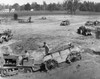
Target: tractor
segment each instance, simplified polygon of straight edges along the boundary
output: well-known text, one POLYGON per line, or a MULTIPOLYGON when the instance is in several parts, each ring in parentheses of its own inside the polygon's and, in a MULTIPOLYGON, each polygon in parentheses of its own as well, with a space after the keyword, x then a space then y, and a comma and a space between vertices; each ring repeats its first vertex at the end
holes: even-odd
POLYGON ((94 21, 94 25, 96 26, 100 25, 100 21, 96 21, 98 20, 94 21))
POLYGON ((85 27, 86 26, 82 26, 78 28, 77 31, 78 34, 81 34, 85 36, 91 36, 92 34, 91 35, 91 30, 85 27))
POLYGON ((17 61, 18 57, 16 56, 12 56, 8 54, 3 54, 3 58, 0 58, 3 60, 0 62, 2 65, 2 67, 0 69, 0 73, 2 77, 14 75, 18 74, 18 70, 16 66, 17 66, 17 61))
POLYGON ((66 21, 62 21, 60 25, 61 26, 63 26, 70 25, 70 21, 68 20, 64 20, 66 21))
POLYGON ((4 41, 7 42, 12 39, 12 35, 13 37, 12 31, 8 29, 9 30, 6 30, 2 33, 0 33, 0 43, 3 43, 4 41))
POLYGON ((22 73, 33 72, 32 69, 32 64, 31 66, 27 65, 28 66, 24 65, 20 65, 19 60, 19 56, 15 55, 5 54, 3 54, 2 62, 1 60, 0 62, 2 65, 0 69, 0 73, 2 77, 4 77, 16 75, 19 73, 22 73))
POLYGON ((94 24, 94 22, 92 21, 87 21, 85 24, 85 26, 93 26, 94 24))
POLYGON ((96 26, 100 25, 100 22, 96 20, 97 21, 87 21, 85 24, 85 26, 96 26))

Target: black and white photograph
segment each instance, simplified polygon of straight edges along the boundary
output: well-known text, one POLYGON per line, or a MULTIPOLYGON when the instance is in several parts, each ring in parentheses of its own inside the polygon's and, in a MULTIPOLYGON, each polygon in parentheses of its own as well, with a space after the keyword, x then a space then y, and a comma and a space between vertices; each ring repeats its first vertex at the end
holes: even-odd
POLYGON ((100 79, 100 0, 0 0, 0 79, 100 79))

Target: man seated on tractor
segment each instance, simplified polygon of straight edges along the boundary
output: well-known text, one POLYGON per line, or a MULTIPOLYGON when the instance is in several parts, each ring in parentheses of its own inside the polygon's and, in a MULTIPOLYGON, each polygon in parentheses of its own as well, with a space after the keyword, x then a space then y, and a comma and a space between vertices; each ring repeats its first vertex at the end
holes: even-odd
POLYGON ((23 65, 24 60, 27 60, 27 62, 29 58, 29 54, 27 50, 25 50, 25 56, 22 56, 21 65, 23 65))
POLYGON ((31 15, 28 20, 28 22, 31 22, 31 15))

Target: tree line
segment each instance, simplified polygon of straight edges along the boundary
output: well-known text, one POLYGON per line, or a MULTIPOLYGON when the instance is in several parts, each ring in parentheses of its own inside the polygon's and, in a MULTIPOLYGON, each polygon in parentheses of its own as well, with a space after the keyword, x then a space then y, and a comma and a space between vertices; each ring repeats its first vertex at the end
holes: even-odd
POLYGON ((46 10, 53 11, 67 11, 71 13, 74 13, 74 15, 77 10, 82 11, 87 11, 96 12, 100 12, 100 3, 96 3, 88 1, 81 2, 80 0, 64 0, 63 3, 52 3, 48 4, 44 1, 43 0, 43 4, 39 4, 36 2, 30 3, 32 4, 29 3, 21 5, 20 5, 17 3, 16 3, 12 5, 0 5, 0 10, 7 8, 12 9, 13 8, 17 11, 23 11, 24 10, 29 11, 33 9, 33 10, 38 11, 42 10, 43 12, 43 10, 46 11, 46 10))

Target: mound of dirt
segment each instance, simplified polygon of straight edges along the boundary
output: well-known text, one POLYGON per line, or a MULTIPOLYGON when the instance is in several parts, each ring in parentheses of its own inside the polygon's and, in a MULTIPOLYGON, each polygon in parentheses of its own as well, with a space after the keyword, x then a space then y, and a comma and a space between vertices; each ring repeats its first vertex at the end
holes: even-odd
MULTIPOLYGON (((22 39, 22 41, 15 43, 11 45, 10 44, 11 48, 15 51, 12 51, 16 53, 21 53, 22 51, 29 50, 34 50, 37 51, 35 50, 42 51, 42 49, 38 48, 42 46, 43 46, 43 42, 46 42, 48 44, 49 48, 53 48, 55 46, 59 43, 63 41, 59 39, 61 39, 61 37, 57 36, 46 35, 42 34, 32 34, 27 36, 25 35, 19 35, 20 39, 21 41, 22 39)), ((16 38, 17 38, 17 37, 16 36, 16 38)))
POLYGON ((36 42, 39 41, 37 39, 29 38, 20 42, 15 43, 11 45, 10 45, 13 50, 14 53, 18 53, 19 55, 22 51, 29 50, 39 50, 40 45, 36 42))

